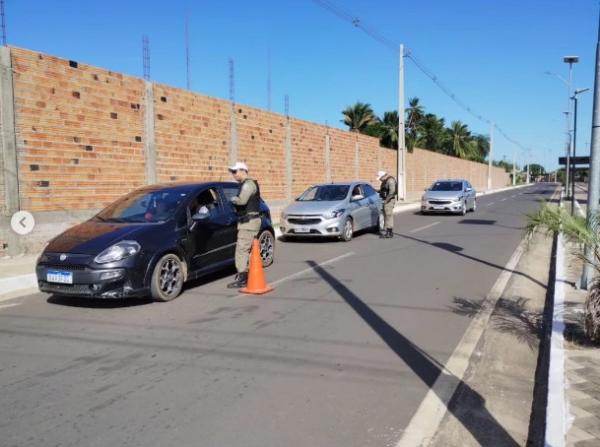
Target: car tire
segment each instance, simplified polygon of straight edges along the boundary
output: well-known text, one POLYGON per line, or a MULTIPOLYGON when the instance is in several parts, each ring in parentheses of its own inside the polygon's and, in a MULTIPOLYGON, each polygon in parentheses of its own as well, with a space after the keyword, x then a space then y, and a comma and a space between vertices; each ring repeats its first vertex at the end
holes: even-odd
POLYGON ((384 216, 383 212, 380 212, 378 216, 377 222, 375 226, 372 227, 372 231, 377 234, 382 232, 384 228, 384 216))
POLYGON ((269 230, 265 230, 258 236, 259 244, 262 263, 264 268, 268 267, 272 265, 274 261, 275 241, 275 237, 273 233, 269 230))
POLYGON ((181 293, 185 279, 185 266, 179 257, 171 253, 165 255, 159 259, 154 268, 151 280, 150 292, 153 300, 164 302, 173 300, 181 293))
POLYGON ((353 222, 352 220, 349 216, 344 222, 344 223, 341 234, 340 235, 340 240, 347 242, 351 241, 354 233, 353 222))
POLYGON ((463 205, 461 209, 460 214, 461 216, 465 216, 467 213, 467 205, 466 201, 462 203, 464 204, 463 205))
POLYGON ((474 213, 476 210, 477 206, 476 202, 478 201, 474 200, 473 201, 473 205, 470 211, 474 213))

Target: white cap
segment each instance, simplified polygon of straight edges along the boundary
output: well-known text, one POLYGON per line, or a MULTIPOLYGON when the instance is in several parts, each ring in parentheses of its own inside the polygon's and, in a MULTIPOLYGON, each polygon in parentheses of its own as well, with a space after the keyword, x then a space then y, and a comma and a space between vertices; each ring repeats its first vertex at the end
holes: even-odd
POLYGON ((248 168, 246 164, 238 161, 235 165, 228 167, 229 171, 233 173, 239 170, 243 170, 247 172, 248 172, 248 168))
POLYGON ((377 179, 380 180, 386 175, 386 172, 384 171, 378 171, 377 175, 377 179))

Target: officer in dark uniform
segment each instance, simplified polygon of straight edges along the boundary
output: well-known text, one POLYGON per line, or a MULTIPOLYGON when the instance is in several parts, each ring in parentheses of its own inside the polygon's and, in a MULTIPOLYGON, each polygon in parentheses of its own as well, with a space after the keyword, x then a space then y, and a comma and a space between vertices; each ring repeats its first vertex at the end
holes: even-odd
POLYGON ((379 171, 377 177, 381 182, 380 191, 380 196, 383 201, 384 223, 384 232, 381 233, 380 238, 393 238, 394 234, 393 229, 394 222, 393 217, 393 213, 396 202, 397 188, 397 183, 395 178, 384 171, 379 171))
POLYGON ((248 168, 245 163, 239 162, 229 169, 236 181, 240 183, 240 190, 237 196, 234 197, 230 200, 236 209, 238 215, 237 236, 237 241, 235 255, 235 261, 236 269, 238 273, 234 282, 229 284, 227 288, 242 288, 247 286, 249 257, 253 240, 257 237, 261 227, 260 208, 261 199, 260 194, 260 189, 257 181, 248 176, 248 168))

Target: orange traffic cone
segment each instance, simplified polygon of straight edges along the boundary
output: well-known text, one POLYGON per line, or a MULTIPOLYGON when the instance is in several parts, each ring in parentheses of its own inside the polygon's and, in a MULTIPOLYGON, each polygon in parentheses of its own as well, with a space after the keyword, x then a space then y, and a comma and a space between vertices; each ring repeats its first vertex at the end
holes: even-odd
POLYGON ((241 289, 240 292, 247 294, 258 294, 258 295, 267 293, 273 290, 272 288, 267 285, 261 259, 259 243, 257 239, 254 239, 252 246, 249 268, 247 287, 241 289))

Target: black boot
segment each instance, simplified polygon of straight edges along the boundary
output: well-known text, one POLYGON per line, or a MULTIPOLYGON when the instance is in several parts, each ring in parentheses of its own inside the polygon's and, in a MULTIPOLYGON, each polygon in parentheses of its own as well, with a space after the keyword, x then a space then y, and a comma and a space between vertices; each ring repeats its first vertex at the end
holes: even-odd
POLYGON ((381 239, 383 239, 388 238, 388 234, 387 230, 384 229, 384 230, 380 232, 379 237, 381 239))
POLYGON ((386 238, 393 238, 394 236, 393 229, 388 229, 387 231, 386 238))
POLYGON ((227 288, 232 289, 239 289, 247 286, 248 273, 247 272, 243 272, 241 273, 237 274, 235 278, 235 281, 227 285, 227 288))

